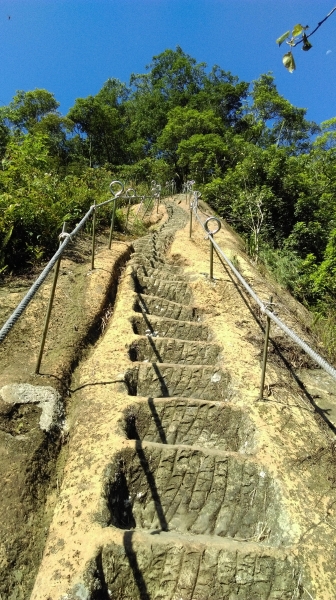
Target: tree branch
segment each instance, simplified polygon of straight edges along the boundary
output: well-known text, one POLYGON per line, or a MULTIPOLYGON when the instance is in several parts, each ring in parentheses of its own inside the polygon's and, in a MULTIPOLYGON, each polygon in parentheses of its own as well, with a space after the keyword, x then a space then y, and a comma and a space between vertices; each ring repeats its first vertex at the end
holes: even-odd
MULTIPOLYGON (((336 10, 336 5, 327 15, 323 20, 319 22, 315 29, 308 35, 306 35, 306 39, 310 38, 320 27, 336 10)), ((303 43, 304 39, 304 37, 303 37, 295 43, 292 47, 295 47, 300 44, 303 43)))

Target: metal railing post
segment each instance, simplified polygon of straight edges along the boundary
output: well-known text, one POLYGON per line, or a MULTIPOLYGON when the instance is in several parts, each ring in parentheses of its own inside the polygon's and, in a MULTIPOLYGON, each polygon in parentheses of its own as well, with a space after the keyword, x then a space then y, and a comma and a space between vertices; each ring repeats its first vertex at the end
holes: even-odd
POLYGON ((190 221, 189 234, 189 238, 193 237, 192 236, 192 223, 193 207, 193 203, 190 203, 190 221))
POLYGON ((112 195, 113 193, 114 198, 112 198, 113 204, 111 223, 110 229, 109 240, 108 249, 111 249, 112 239, 114 227, 116 210, 116 205, 117 199, 122 193, 124 189, 124 184, 117 180, 115 180, 110 183, 110 188, 112 195), (121 188, 118 192, 114 193, 112 187, 116 185, 114 184, 118 184, 121 188))
POLYGON ((210 250, 210 279, 213 279, 213 244, 212 242, 213 236, 210 232, 209 234, 210 250))
MULTIPOLYGON (((207 237, 205 239, 209 238, 210 248, 210 270, 209 277, 211 281, 213 278, 213 258, 214 254, 213 249, 213 237, 221 228, 221 224, 219 219, 215 217, 209 217, 205 222, 204 224, 204 228, 207 233, 207 237), (210 222, 212 222, 215 221, 217 225, 217 229, 211 230, 209 230, 208 226, 210 222)), ((196 197, 196 206, 197 204, 197 195, 196 197)), ((197 213, 196 216, 197 218, 197 213)))
POLYGON ((109 238, 109 243, 108 248, 111 249, 111 247, 113 232, 115 219, 116 205, 117 198, 115 198, 113 205, 111 222, 109 238))
MULTIPOLYGON (((91 265, 91 269, 93 272, 94 268, 95 250, 95 238, 96 218, 96 209, 94 208, 93 212, 92 223, 92 246, 91 265)), ((94 205, 95 207, 95 202, 94 201, 94 205)))
POLYGON ((131 203, 131 199, 136 197, 136 193, 134 189, 132 188, 128 188, 125 193, 126 198, 129 198, 127 212, 126 218, 125 233, 128 231, 128 225, 130 210, 131 203), (131 197, 130 193, 133 192, 133 194, 131 197))
POLYGON ((126 218, 125 230, 125 234, 128 230, 128 222, 129 218, 130 208, 131 199, 129 199, 126 218))
MULTIPOLYGON (((54 277, 50 295, 47 311, 45 319, 41 342, 37 361, 35 369, 35 373, 39 374, 46 339, 49 326, 50 319, 56 288, 59 272, 61 261, 61 256, 57 261, 55 265, 54 277)), ((64 222, 62 230, 62 234, 66 233, 66 222, 64 222)), ((62 238, 61 236, 60 247, 62 244, 62 238)))
MULTIPOLYGON (((260 389, 259 400, 261 401, 263 400, 265 379, 267 362, 268 352, 268 347, 270 328, 270 323, 271 319, 267 314, 267 319, 266 323, 265 334, 264 346, 262 366, 261 380, 260 389)), ((270 297, 269 304, 271 309, 273 297, 271 295, 270 297)))

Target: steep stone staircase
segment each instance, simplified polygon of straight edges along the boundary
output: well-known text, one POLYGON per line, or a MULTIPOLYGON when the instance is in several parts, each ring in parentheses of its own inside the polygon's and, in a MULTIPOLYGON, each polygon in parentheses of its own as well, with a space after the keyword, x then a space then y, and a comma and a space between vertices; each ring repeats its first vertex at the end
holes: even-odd
POLYGON ((100 557, 100 590, 92 598, 112 598, 116 600, 225 600, 241 599, 248 600, 294 599, 302 596, 299 568, 291 552, 278 485, 252 455, 255 444, 254 426, 246 412, 235 405, 229 374, 223 366, 220 346, 212 341, 212 333, 203 320, 202 312, 194 306, 191 290, 182 268, 166 261, 166 252, 176 230, 186 224, 186 212, 172 203, 167 205, 169 219, 161 229, 134 243, 135 252, 130 261, 134 301, 129 325, 134 335, 128 350, 132 365, 124 375, 129 399, 120 424, 124 436, 135 442, 117 453, 105 484, 105 498, 108 514, 107 525, 123 531, 122 541, 105 544, 100 557))
MULTIPOLYGON (((278 404, 255 402, 245 381, 240 387, 232 363, 224 355, 220 339, 208 324, 211 320, 203 305, 194 300, 200 290, 214 295, 216 289, 195 269, 189 279, 184 268, 169 258, 169 247, 187 222, 187 213, 176 202, 166 202, 168 218, 162 226, 134 243, 134 252, 122 276, 113 315, 103 337, 81 367, 75 385, 67 458, 64 477, 31 600, 304 600, 307 588, 311 589, 311 566, 317 564, 315 581, 321 581, 322 597, 328 600, 334 597, 330 573, 316 562, 324 559, 331 545, 331 535, 322 537, 315 523, 327 524, 316 512, 316 494, 310 497, 314 477, 302 478, 301 459, 294 465, 300 443, 306 456, 312 436, 324 441, 310 412, 291 405, 289 414, 278 404), (313 536, 300 546, 301 531, 313 536), (291 451, 290 466, 284 460, 291 451), (293 420, 293 432, 287 425, 293 420), (285 433, 278 434, 279 425, 285 433)), ((329 485, 327 480, 318 479, 317 489, 320 499, 321 485, 329 485)), ((227 314, 221 324, 230 323, 227 314)))

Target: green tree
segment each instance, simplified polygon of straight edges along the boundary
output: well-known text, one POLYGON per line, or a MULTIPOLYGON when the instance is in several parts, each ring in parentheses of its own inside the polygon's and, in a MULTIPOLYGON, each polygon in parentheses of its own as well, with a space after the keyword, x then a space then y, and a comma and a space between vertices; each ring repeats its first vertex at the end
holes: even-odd
POLYGON ((306 109, 296 108, 291 103, 278 93, 273 76, 269 74, 262 74, 259 79, 253 82, 253 87, 251 92, 252 104, 250 111, 254 118, 255 123, 260 124, 260 134, 259 143, 264 147, 274 144, 281 146, 288 147, 291 152, 296 154, 309 149, 311 144, 311 136, 319 131, 319 127, 313 122, 305 120, 306 109))
POLYGON ((227 144, 223 137, 217 134, 211 133, 209 134, 196 134, 187 139, 180 142, 177 152, 178 158, 178 165, 183 168, 184 179, 192 178, 198 183, 205 183, 219 176, 225 169, 230 157, 230 152, 227 144))
POLYGON ((196 94, 202 89, 206 77, 205 72, 206 63, 201 63, 197 64, 196 60, 184 52, 180 46, 177 46, 175 51, 169 49, 158 55, 153 57, 152 62, 148 67, 150 70, 150 81, 152 88, 158 90, 168 103, 169 107, 180 106, 186 105, 192 96, 196 94))
POLYGON ((243 104, 247 98, 249 86, 248 82, 239 82, 237 77, 215 65, 207 76, 203 80, 202 88, 190 98, 188 105, 193 108, 203 111, 210 109, 214 111, 217 116, 221 118, 224 126, 234 126, 238 131, 242 130, 240 126, 242 114, 243 104))
POLYGON ((74 129, 80 137, 84 156, 88 159, 89 167, 102 165, 106 163, 113 164, 119 164, 122 158, 123 122, 117 102, 115 93, 110 93, 106 86, 95 96, 90 96, 77 99, 74 105, 69 111, 67 116, 69 120, 74 123, 74 129))
POLYGON ((7 119, 10 126, 19 131, 31 131, 42 118, 49 114, 55 114, 59 105, 53 94, 44 89, 38 89, 26 92, 21 90, 17 92, 13 99, 8 106, 2 109, 2 116, 7 119))
MULTIPOLYGON (((210 109, 202 112, 186 107, 176 107, 168 114, 168 121, 157 141, 156 148, 159 153, 166 158, 166 160, 174 165, 174 169, 178 171, 180 165, 186 173, 182 173, 182 179, 188 178, 188 173, 190 165, 190 161, 187 157, 194 149, 196 140, 190 142, 191 146, 187 152, 188 141, 192 136, 223 132, 223 125, 221 119, 210 109)), ((204 139, 202 143, 204 146, 204 139)), ((216 140, 220 143, 222 141, 216 140)))

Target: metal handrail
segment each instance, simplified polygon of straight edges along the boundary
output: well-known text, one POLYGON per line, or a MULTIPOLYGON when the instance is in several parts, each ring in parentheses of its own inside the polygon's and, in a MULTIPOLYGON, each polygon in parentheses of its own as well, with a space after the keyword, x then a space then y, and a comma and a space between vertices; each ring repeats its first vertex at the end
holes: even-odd
POLYGON ((73 230, 69 233, 65 232, 65 223, 60 237, 60 246, 31 287, 4 324, 0 330, 0 343, 4 341, 12 328, 21 316, 56 264, 56 269, 46 316, 40 349, 35 372, 38 373, 40 368, 46 337, 49 325, 50 317, 56 286, 61 257, 66 248, 69 244, 81 230, 92 214, 92 248, 91 267, 94 271, 96 210, 113 202, 112 216, 111 223, 109 241, 109 250, 111 247, 112 237, 114 226, 116 207, 116 203, 118 199, 127 198, 130 206, 131 198, 137 198, 136 193, 132 197, 126 192, 135 191, 131 188, 125 191, 125 196, 121 196, 124 190, 124 184, 116 180, 111 182, 110 187, 113 197, 105 201, 98 204, 94 203, 73 230), (116 192, 112 191, 117 183, 121 188, 116 192))
MULTIPOLYGON (((193 211, 197 220, 206 233, 210 243, 210 247, 215 249, 218 256, 223 258, 225 262, 245 289, 254 300, 259 307, 262 313, 266 315, 267 319, 274 322, 292 341, 300 347, 323 369, 336 381, 336 369, 331 365, 321 356, 315 351, 279 318, 272 311, 271 303, 264 303, 250 286, 225 254, 218 244, 208 232, 205 226, 192 203, 191 205, 190 216, 192 220, 193 211)), ((268 336, 266 331, 267 341, 265 338, 264 361, 263 359, 264 366, 262 376, 263 378, 265 374, 267 355, 267 346, 269 331, 268 326, 268 336), (266 361, 265 358, 265 350, 266 352, 266 361)), ((260 391, 260 399, 263 399, 263 380, 260 391)), ((190 230, 190 236, 191 238, 192 224, 190 230)), ((210 273, 211 271, 211 261, 210 263, 210 273)))
POLYGON ((174 179, 170 179, 172 180, 166 181, 164 188, 165 187, 169 193, 169 195, 174 195, 176 192, 176 183, 174 179))

